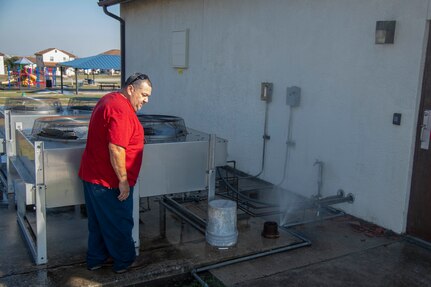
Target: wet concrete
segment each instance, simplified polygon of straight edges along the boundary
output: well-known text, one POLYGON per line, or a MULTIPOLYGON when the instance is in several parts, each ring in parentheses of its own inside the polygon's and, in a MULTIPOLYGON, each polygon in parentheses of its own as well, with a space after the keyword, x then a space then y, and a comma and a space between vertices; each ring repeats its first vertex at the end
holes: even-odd
MULTIPOLYGON (((1 248, 0 286, 126 286, 155 280, 186 273, 190 274, 192 269, 282 246, 295 243, 299 240, 284 230, 277 240, 264 239, 260 235, 263 224, 263 219, 244 216, 238 222, 239 235, 238 242, 235 246, 226 250, 221 250, 207 244, 204 235, 172 213, 166 211, 166 225, 165 236, 161 236, 159 224, 159 205, 152 201, 146 212, 141 213, 140 234, 141 243, 139 261, 139 267, 125 274, 117 275, 108 268, 91 272, 86 269, 85 263, 86 241, 87 236, 86 219, 76 208, 66 208, 52 209, 47 212, 47 236, 48 264, 36 266, 33 261, 17 224, 15 211, 5 208, 0 208, 1 223, 0 232, 6 235, 0 243, 1 248)), ((185 203, 186 208, 196 211, 205 219, 206 201, 185 203)), ((34 227, 35 221, 28 210, 29 223, 34 227)))
MULTIPOLYGON (((141 245, 139 259, 140 267, 122 275, 114 274, 108 267, 93 272, 86 270, 85 257, 87 231, 85 216, 73 209, 58 209, 48 211, 48 264, 38 266, 34 264, 20 232, 14 211, 0 206, 0 286, 129 286, 135 284, 141 286, 156 282, 161 286, 167 286, 165 279, 183 274, 190 274, 192 269, 206 266, 301 242, 300 239, 281 229, 279 238, 269 239, 262 237, 263 223, 268 219, 249 217, 239 213, 238 229, 239 233, 238 244, 233 248, 222 250, 209 246, 206 242, 204 235, 172 213, 166 212, 166 237, 161 237, 159 225, 159 205, 153 201, 143 201, 141 207, 148 211, 141 213, 140 234, 141 245)), ((308 238, 313 245, 211 270, 211 273, 227 286, 427 286, 431 286, 431 251, 408 242, 401 237, 390 233, 371 234, 354 228, 358 221, 348 215, 336 218, 293 227, 292 229, 308 238)), ((206 200, 184 203, 185 207, 201 217, 206 218, 206 200)))
POLYGON ((262 278, 258 278, 227 285, 231 286, 391 286, 395 287, 402 286, 431 286, 431 275, 430 254, 424 254, 415 246, 401 242, 397 242, 391 244, 378 247, 355 253, 347 254, 341 257, 331 258, 320 262, 298 267, 262 278))
POLYGON ((392 233, 374 235, 356 231, 352 226, 357 220, 349 216, 342 217, 296 227, 294 228, 313 242, 311 247, 296 250, 226 267, 210 271, 227 286, 431 286, 431 250, 406 241, 403 237, 391 234, 392 233))

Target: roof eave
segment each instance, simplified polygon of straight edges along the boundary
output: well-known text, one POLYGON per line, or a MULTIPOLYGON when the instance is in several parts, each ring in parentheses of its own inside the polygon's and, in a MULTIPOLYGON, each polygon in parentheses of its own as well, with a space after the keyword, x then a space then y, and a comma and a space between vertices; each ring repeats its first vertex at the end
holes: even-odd
POLYGON ((98 5, 102 7, 105 6, 110 6, 126 2, 134 1, 132 0, 99 0, 98 5))

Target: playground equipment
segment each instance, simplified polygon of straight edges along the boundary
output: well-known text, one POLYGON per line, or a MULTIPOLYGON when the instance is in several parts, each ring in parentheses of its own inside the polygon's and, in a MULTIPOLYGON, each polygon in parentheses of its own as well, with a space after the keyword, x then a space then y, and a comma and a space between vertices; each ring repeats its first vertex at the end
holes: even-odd
POLYGON ((21 85, 27 87, 31 86, 35 86, 37 83, 37 76, 30 73, 24 69, 22 70, 21 70, 19 75, 20 79, 21 85))
POLYGON ((16 86, 20 88, 23 87, 36 87, 38 88, 45 85, 45 79, 49 78, 49 73, 44 68, 41 72, 39 68, 34 69, 28 68, 24 68, 18 67, 16 71, 13 71, 8 65, 8 80, 0 83, 5 86, 8 86, 9 90, 12 86, 16 86))

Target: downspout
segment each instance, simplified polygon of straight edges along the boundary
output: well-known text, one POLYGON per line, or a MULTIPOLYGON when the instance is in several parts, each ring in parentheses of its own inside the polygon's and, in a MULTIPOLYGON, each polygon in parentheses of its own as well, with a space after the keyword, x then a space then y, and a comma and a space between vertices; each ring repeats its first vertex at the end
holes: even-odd
POLYGON ((121 26, 120 27, 120 36, 121 64, 121 86, 123 86, 125 82, 125 20, 120 17, 112 13, 107 10, 107 6, 103 6, 103 10, 105 14, 119 21, 121 26))

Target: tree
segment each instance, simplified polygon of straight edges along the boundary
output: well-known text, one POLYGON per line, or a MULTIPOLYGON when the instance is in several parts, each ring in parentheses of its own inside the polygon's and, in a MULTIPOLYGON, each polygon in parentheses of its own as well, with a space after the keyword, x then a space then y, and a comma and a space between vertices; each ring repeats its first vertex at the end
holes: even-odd
POLYGON ((4 61, 5 66, 6 70, 7 70, 9 66, 11 70, 15 70, 13 69, 14 65, 14 62, 20 59, 18 58, 20 57, 12 56, 14 57, 6 58, 4 61))

